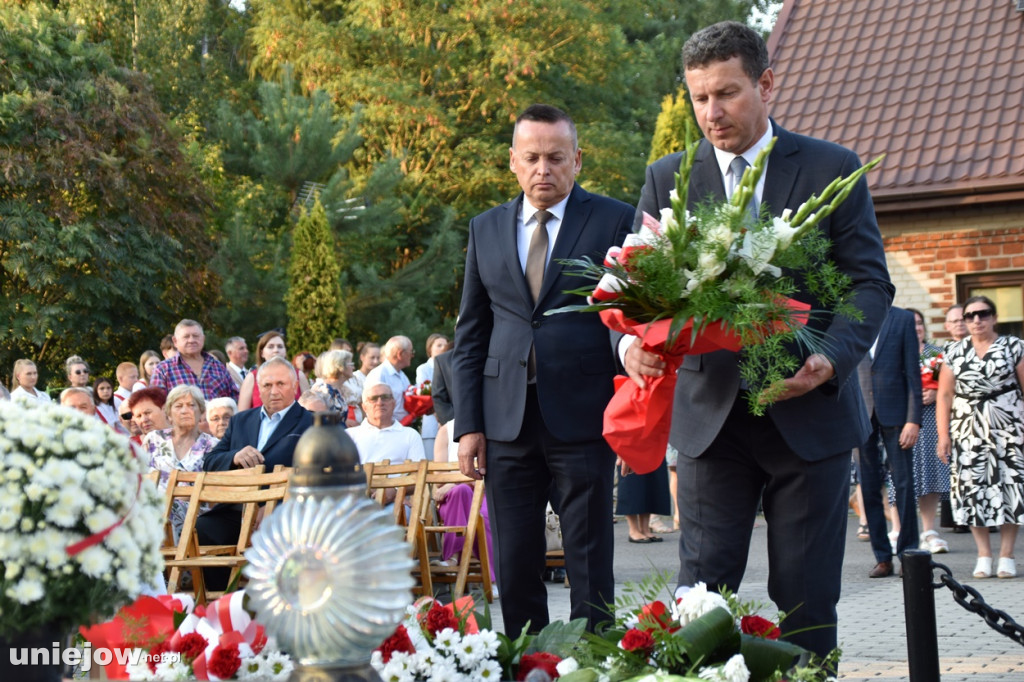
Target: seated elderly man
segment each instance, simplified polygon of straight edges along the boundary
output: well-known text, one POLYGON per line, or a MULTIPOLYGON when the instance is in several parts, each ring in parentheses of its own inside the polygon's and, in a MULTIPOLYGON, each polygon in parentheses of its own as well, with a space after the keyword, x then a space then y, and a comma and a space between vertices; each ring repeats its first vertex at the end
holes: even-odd
POLYGON ((59 400, 61 405, 77 410, 88 416, 97 418, 96 407, 92 397, 92 392, 87 388, 71 387, 63 390, 60 395, 59 400))
POLYGON ((419 461, 425 458, 422 439, 414 429, 403 426, 395 419, 395 396, 390 386, 380 382, 375 383, 368 380, 363 389, 362 404, 365 417, 362 423, 355 427, 348 429, 347 433, 355 443, 359 452, 361 463, 381 461, 387 459, 393 464, 408 461, 419 461))
MULTIPOLYGON (((424 459, 423 441, 419 433, 413 429, 402 425, 395 419, 395 397, 389 385, 368 380, 363 389, 362 405, 365 417, 362 423, 346 431, 355 443, 362 463, 390 460, 391 465, 407 461, 420 461, 424 459)), ((395 498, 397 492, 393 489, 387 489, 384 497, 385 503, 390 504, 395 498)))
MULTIPOLYGON (((264 363, 258 370, 259 389, 264 401, 261 407, 243 411, 232 418, 223 437, 204 459, 204 470, 219 471, 265 465, 265 471, 271 471, 277 465, 291 466, 295 446, 303 432, 313 424, 312 414, 295 401, 296 373, 288 360, 282 357, 274 357, 264 363)), ((233 505, 218 505, 197 519, 196 529, 201 544, 233 544, 237 543, 241 522, 241 509, 233 505)), ((208 589, 223 590, 226 586, 230 571, 226 569, 206 569, 204 573, 208 589)))

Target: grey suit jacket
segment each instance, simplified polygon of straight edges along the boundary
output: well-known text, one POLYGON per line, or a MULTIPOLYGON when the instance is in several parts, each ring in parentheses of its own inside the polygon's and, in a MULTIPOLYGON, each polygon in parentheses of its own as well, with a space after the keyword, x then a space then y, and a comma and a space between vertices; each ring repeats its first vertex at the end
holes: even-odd
POLYGON ((582 297, 564 292, 587 286, 590 281, 568 275, 559 259, 589 257, 601 260, 610 246, 620 245, 631 227, 633 208, 623 202, 589 193, 577 185, 573 186, 545 274, 539 300, 534 305, 519 260, 516 238, 518 213, 522 196, 481 214, 471 221, 464 286, 452 365, 455 393, 455 439, 472 432, 484 432, 488 440, 514 441, 522 428, 527 392, 527 359, 534 344, 537 366, 536 391, 545 424, 552 435, 563 442, 581 442, 601 438, 604 407, 612 396, 616 362, 609 345, 607 332, 597 314, 572 312, 546 316, 549 309, 586 302, 582 297))
MULTIPOLYGON (((856 304, 863 312, 862 322, 828 316, 815 319, 811 324, 828 332, 831 341, 827 354, 835 369, 834 379, 803 396, 774 404, 768 412, 784 439, 798 456, 811 462, 861 445, 870 430, 857 380, 848 381, 875 338, 895 292, 887 270, 882 242, 865 180, 861 181, 841 207, 818 226, 832 242, 831 259, 852 278, 856 304)), ((684 456, 699 457, 717 436, 738 394, 740 382, 737 353, 721 351, 685 358, 679 372, 670 441, 684 456)), ((856 154, 835 144, 787 132, 772 121, 777 141, 769 159, 762 202, 774 216, 789 208, 794 209, 838 176, 846 176, 860 166, 856 154)), ((682 155, 676 152, 649 165, 635 220, 638 227, 644 211, 656 217, 662 207, 670 206, 669 197, 682 155)), ((724 182, 711 145, 705 140, 698 146, 688 195, 691 209, 706 199, 725 200, 724 182)), ((822 308, 804 289, 795 298, 812 304, 812 310, 822 308)))

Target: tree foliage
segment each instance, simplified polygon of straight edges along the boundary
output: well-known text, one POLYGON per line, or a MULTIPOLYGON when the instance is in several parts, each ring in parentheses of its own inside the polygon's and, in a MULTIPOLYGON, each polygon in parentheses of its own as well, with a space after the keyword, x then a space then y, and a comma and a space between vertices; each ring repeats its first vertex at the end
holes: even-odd
POLYGON ((335 254, 336 248, 322 204, 317 199, 311 211, 303 210, 293 232, 291 261, 289 271, 290 286, 286 298, 288 313, 287 338, 293 349, 325 349, 333 338, 346 336, 344 303, 339 282, 341 271, 335 254))
POLYGON ((696 131, 697 125, 688 101, 688 96, 684 86, 679 86, 675 95, 670 94, 665 96, 657 121, 651 145, 651 149, 648 162, 651 163, 664 156, 681 150, 685 147, 687 126, 696 131))
POLYGON ((180 149, 180 138, 171 130, 143 76, 116 68, 107 54, 88 42, 56 13, 42 5, 0 10, 0 167, 0 307, 11 326, 0 338, 0 368, 9 368, 18 356, 53 366, 75 352, 99 367, 140 353, 139 339, 159 339, 166 331, 170 319, 198 316, 211 304, 217 279, 205 266, 212 252, 202 230, 208 197, 180 149))

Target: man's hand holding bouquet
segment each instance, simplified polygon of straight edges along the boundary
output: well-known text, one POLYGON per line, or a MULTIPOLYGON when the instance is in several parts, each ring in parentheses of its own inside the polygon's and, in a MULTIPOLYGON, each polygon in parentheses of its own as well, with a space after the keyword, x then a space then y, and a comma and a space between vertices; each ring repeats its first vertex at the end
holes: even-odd
POLYGON ((547 312, 552 314, 570 311, 598 312, 608 328, 639 338, 644 350, 659 356, 666 364, 661 376, 651 377, 644 389, 622 376, 617 382, 616 392, 605 412, 604 435, 615 452, 638 474, 654 470, 665 454, 677 370, 685 355, 722 350, 739 351, 739 365, 753 414, 761 414, 785 393, 784 380, 799 369, 802 358, 818 352, 828 357, 829 338, 806 322, 814 315, 831 314, 860 319, 860 312, 850 300, 851 281, 829 258, 831 243, 815 226, 845 200, 861 177, 881 161, 881 156, 844 178, 838 178, 795 210, 787 209, 779 216, 753 213, 752 200, 775 140, 768 145, 745 172, 731 198, 723 203, 708 202, 687 210, 689 180, 699 140, 691 127, 669 207, 662 210, 660 220, 646 214, 639 232, 629 235, 622 247, 610 248, 602 264, 585 258, 564 262, 578 274, 598 281, 597 287, 574 290, 588 302, 547 312), (803 288, 824 307, 818 311, 793 297, 803 288))

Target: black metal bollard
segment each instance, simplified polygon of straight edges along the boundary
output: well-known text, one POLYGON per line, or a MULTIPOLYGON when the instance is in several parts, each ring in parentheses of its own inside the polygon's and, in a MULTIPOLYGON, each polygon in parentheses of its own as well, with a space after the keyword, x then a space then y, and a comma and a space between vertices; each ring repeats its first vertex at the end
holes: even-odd
POLYGON ((919 550, 906 550, 902 555, 903 583, 909 671, 910 682, 937 682, 940 678, 935 603, 930 552, 919 550))

